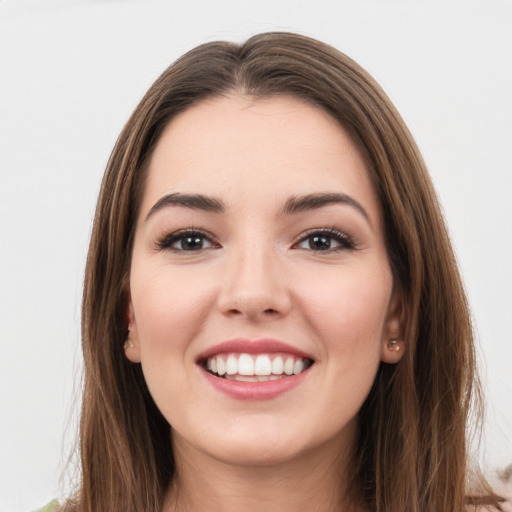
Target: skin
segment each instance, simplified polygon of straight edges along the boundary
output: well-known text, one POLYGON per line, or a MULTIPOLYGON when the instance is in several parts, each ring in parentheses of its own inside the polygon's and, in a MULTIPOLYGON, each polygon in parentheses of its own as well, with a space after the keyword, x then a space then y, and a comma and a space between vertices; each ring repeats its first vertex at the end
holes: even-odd
POLYGON ((166 128, 152 156, 136 228, 130 277, 131 299, 128 310, 131 347, 125 353, 132 362, 141 363, 148 387, 159 409, 171 425, 178 475, 165 504, 169 510, 298 510, 336 510, 346 496, 347 463, 357 430, 357 413, 370 390, 380 362, 397 363, 403 353, 388 346, 389 338, 400 338, 400 306, 385 248, 380 208, 364 161, 350 138, 335 120, 319 109, 292 97, 258 98, 234 95, 206 100, 175 117, 166 128), (196 359, 203 351, 223 341, 241 337, 252 340, 271 338, 283 341, 310 355, 315 362, 299 385, 269 400, 240 400, 219 392, 209 383, 196 359), (337 203, 293 213, 282 212, 290 197, 314 193, 345 193, 363 208, 337 203), (226 204, 224 214, 178 205, 168 205, 148 214, 163 196, 174 194, 205 194, 226 204), (158 244, 172 233, 193 227, 206 233, 198 250, 183 250, 181 238, 163 249, 158 244), (308 234, 323 227, 344 233, 339 242, 332 235, 320 251, 308 234))

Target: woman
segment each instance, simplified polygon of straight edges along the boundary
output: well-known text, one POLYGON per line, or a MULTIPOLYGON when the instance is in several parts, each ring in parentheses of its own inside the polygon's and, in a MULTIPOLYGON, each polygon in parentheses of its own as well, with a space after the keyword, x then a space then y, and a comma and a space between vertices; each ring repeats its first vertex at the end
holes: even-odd
POLYGON ((326 45, 298 35, 275 33, 255 36, 242 45, 218 42, 202 45, 179 59, 151 87, 122 131, 108 165, 99 198, 87 264, 82 317, 85 382, 81 427, 82 484, 66 511, 147 511, 226 510, 463 511, 472 505, 500 511, 500 500, 471 468, 466 437, 472 405, 480 406, 468 307, 440 209, 422 158, 401 118, 377 84, 353 61, 326 45))

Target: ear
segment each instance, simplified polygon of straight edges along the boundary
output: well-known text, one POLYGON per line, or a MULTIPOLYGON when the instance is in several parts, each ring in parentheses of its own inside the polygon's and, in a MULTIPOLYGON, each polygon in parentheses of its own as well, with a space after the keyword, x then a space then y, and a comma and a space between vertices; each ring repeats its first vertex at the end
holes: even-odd
POLYGON ((124 349, 125 355, 130 362, 136 363, 141 363, 140 350, 140 346, 138 332, 132 303, 130 298, 127 309, 128 333, 124 345, 124 349))
POLYGON ((406 344, 403 335, 403 312, 404 312, 402 296, 398 290, 394 289, 390 302, 387 319, 383 330, 383 334, 381 352, 381 361, 390 364, 395 364, 399 362, 403 356, 406 348, 406 344))

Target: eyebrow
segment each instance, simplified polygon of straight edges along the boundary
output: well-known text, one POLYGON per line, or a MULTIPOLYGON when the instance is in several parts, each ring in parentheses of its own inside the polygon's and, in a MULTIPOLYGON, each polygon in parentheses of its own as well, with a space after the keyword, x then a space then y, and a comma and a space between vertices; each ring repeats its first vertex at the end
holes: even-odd
POLYGON ((157 201, 149 211, 146 217, 146 221, 159 210, 169 206, 179 206, 214 213, 225 213, 227 208, 223 202, 214 198, 200 194, 191 194, 173 193, 164 196, 157 201))
MULTIPOLYGON (((349 195, 341 193, 315 193, 298 196, 291 196, 286 202, 282 210, 282 214, 290 215, 321 208, 333 204, 341 204, 351 206, 361 213, 372 227, 372 222, 367 212, 362 205, 349 195)), ((201 194, 191 194, 173 193, 164 196, 157 201, 149 211, 146 217, 146 221, 159 210, 169 206, 178 206, 220 214, 227 212, 227 207, 221 200, 201 194)))
POLYGON ((342 193, 329 193, 315 193, 298 196, 291 196, 286 202, 283 209, 283 214, 294 214, 302 212, 321 208, 333 204, 341 204, 350 206, 354 208, 363 215, 370 225, 373 226, 369 215, 362 205, 349 195, 342 193))

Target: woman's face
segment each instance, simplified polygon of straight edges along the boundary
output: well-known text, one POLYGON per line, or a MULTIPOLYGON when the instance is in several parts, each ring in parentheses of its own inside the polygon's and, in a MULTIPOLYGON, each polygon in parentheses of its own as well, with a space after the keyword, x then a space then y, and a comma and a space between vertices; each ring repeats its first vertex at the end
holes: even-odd
POLYGON ((386 251, 378 202, 364 162, 352 141, 331 117, 318 108, 291 97, 256 99, 242 95, 205 100, 174 118, 166 128, 151 159, 136 230, 130 276, 131 300, 128 313, 133 347, 126 352, 131 361, 140 362, 153 399, 172 428, 176 448, 185 453, 203 454, 235 464, 267 464, 291 460, 321 446, 336 454, 353 442, 358 412, 373 383, 380 361, 397 362, 400 353, 386 347, 390 338, 399 338, 398 303, 386 251))

